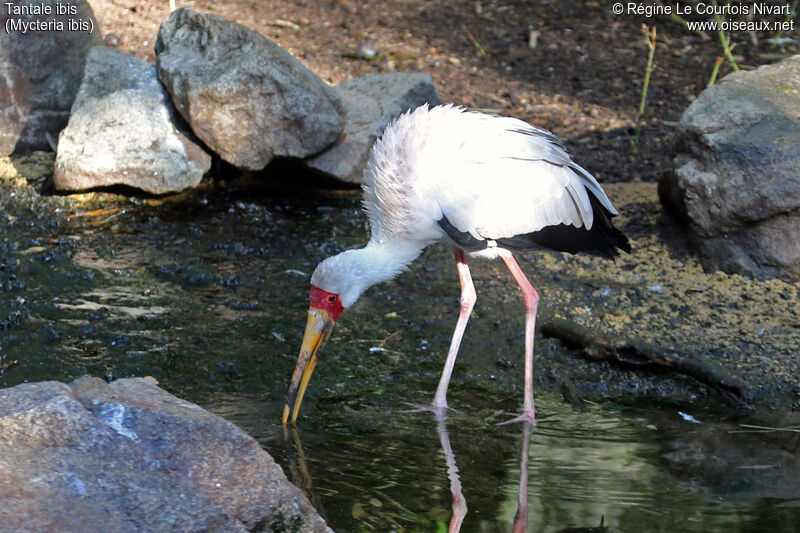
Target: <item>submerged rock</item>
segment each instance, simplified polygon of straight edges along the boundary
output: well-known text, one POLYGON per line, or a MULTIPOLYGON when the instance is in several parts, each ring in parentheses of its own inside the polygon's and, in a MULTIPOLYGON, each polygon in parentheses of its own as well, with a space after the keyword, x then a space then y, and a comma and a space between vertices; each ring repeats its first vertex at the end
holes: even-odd
POLYGON ((660 199, 688 224, 694 247, 706 269, 764 277, 780 276, 789 279, 800 279, 800 114, 800 55, 752 71, 735 73, 703 92, 684 114, 680 122, 674 173, 663 177, 659 187, 660 199))
POLYGON ((429 74, 419 73, 386 73, 361 77, 336 85, 335 90, 342 101, 345 121, 344 130, 336 144, 324 152, 307 160, 307 164, 312 168, 346 182, 359 184, 363 183, 363 170, 370 148, 386 127, 392 120, 406 111, 427 103, 431 105, 439 105, 441 101, 432 78, 429 74))
POLYGON ((156 44, 158 76, 172 96, 178 110, 189 123, 197 136, 225 160, 237 167, 250 170, 262 170, 275 156, 307 157, 322 150, 336 141, 344 123, 339 113, 340 102, 333 90, 290 54, 255 31, 216 15, 202 14, 186 8, 176 10, 160 27, 156 44))
POLYGON ((138 532, 233 531, 331 531, 298 489, 288 482, 277 463, 250 437, 230 423, 157 387, 152 379, 132 378, 109 383, 87 376, 68 385, 57 382, 28 383, 0 391, 0 444, 4 450, 0 462, 0 478, 10 481, 0 485, 0 531, 48 531, 75 532, 94 531, 138 532))
POLYGON ((197 185, 210 167, 211 157, 201 148, 176 128, 172 120, 180 120, 158 80, 155 68, 142 60, 108 47, 99 46, 92 49, 88 58, 85 75, 75 102, 68 125, 60 135, 54 175, 56 189, 74 191, 117 185, 126 185, 154 194, 176 192, 197 185))
POLYGON ((32 15, 16 15, 9 2, 0 9, 0 112, 0 155, 7 155, 14 152, 25 153, 35 150, 50 150, 46 134, 55 138, 67 123, 72 105, 80 85, 88 52, 91 47, 102 43, 101 32, 88 1, 80 0, 68 3, 76 9, 76 14, 58 14, 55 6, 67 4, 58 0, 24 0, 13 3, 15 9, 34 7, 42 13, 49 8, 50 14, 32 15), (91 24, 91 30, 70 30, 68 23, 77 20, 91 24))

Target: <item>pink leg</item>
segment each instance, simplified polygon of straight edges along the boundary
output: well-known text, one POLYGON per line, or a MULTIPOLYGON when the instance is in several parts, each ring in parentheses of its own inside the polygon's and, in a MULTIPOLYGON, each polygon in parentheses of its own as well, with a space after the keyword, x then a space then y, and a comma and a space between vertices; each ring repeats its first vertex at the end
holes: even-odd
POLYGON ((436 412, 444 412, 447 408, 446 393, 459 348, 468 320, 477 298, 468 266, 465 252, 461 248, 454 247, 454 251, 461 288, 460 313, 448 353, 447 358, 433 402, 432 406, 436 412))
POLYGON ((533 392, 533 355, 535 322, 539 298, 537 291, 529 282, 512 254, 502 255, 503 260, 518 284, 523 294, 526 313, 525 356, 524 401, 522 415, 508 422, 524 421, 535 422, 535 410, 533 392))

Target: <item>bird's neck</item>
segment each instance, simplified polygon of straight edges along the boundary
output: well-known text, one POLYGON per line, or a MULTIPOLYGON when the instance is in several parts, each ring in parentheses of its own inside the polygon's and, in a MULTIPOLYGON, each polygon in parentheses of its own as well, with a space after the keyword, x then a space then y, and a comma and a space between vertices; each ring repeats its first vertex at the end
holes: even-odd
POLYGON ((369 286, 386 281, 393 278, 406 269, 411 262, 418 257, 425 246, 425 243, 404 240, 400 241, 381 241, 372 239, 364 248, 358 250, 360 262, 365 265, 363 272, 369 286))
POLYGON ((332 258, 337 270, 348 272, 349 283, 347 289, 341 293, 342 302, 345 307, 352 305, 365 290, 374 285, 393 278, 403 271, 421 252, 427 243, 414 241, 390 241, 370 240, 365 248, 349 250, 332 258))

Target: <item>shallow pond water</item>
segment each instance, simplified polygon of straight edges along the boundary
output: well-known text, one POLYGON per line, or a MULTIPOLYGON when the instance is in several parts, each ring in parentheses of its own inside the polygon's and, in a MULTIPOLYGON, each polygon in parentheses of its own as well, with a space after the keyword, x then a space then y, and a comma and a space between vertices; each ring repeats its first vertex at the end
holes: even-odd
MULTIPOLYGON (((407 403, 423 404, 432 398, 457 310, 457 279, 445 246, 434 246, 404 275, 369 293, 341 320, 317 367, 297 427, 283 432, 279 419, 305 321, 309 274, 318 260, 334 252, 362 243, 368 233, 357 194, 250 197, 252 193, 232 191, 220 198, 197 197, 177 202, 122 201, 112 210, 46 225, 24 209, 0 216, 0 366, 18 361, 0 372, 0 385, 7 387, 26 381, 69 380, 88 373, 108 379, 151 374, 168 390, 228 418, 256 437, 311 499, 336 531, 448 531, 455 489, 459 486, 468 509, 462 531, 511 531, 519 508, 527 509, 528 531, 600 531, 601 522, 610 531, 796 531, 800 520, 800 438, 793 430, 759 432, 743 425, 765 424, 754 414, 692 406, 683 399, 701 390, 668 376, 647 379, 646 388, 662 393, 658 401, 632 401, 623 397, 602 404, 579 397, 568 404, 557 391, 576 375, 599 383, 614 370, 566 355, 557 343, 537 339, 537 403, 541 416, 530 434, 527 468, 521 469, 526 434, 523 424, 497 426, 521 401, 522 316, 517 294, 497 281, 493 265, 476 265, 475 276, 480 298, 451 386, 450 405, 460 410, 440 424, 427 413, 403 413, 407 403), (519 506, 521 472, 527 473, 527 495, 519 506), (685 391, 677 401, 668 400, 671 389, 685 391)), ((798 421, 789 417, 771 425, 796 428, 798 421)), ((552 313, 558 302, 547 301, 542 313, 552 313)), ((631 390, 644 385, 634 375, 631 390)))
MULTIPOLYGON (((529 532, 552 532, 578 528, 593 532, 602 523, 612 531, 796 531, 798 515, 797 462, 790 454, 764 462, 761 457, 741 456, 740 444, 752 436, 736 433, 736 424, 719 423, 719 416, 709 413, 696 414, 704 427, 699 431, 675 412, 650 413, 597 406, 577 410, 551 395, 540 394, 539 404, 542 414, 529 440, 525 504, 529 532), (716 453, 713 462, 724 461, 735 465, 725 472, 701 466, 687 473, 683 459, 669 456, 679 450, 692 454, 716 453), (733 441, 714 447, 703 446, 703 435, 718 432, 733 441), (760 481, 764 469, 772 471, 760 481)), ((526 431, 523 425, 496 426, 470 414, 451 414, 444 429, 426 414, 403 414, 386 409, 356 412, 338 409, 322 412, 285 436, 272 424, 256 424, 258 438, 281 463, 294 483, 302 487, 337 531, 446 531, 452 515, 453 490, 459 488, 468 508, 461 531, 512 531, 520 509, 520 476, 526 431)), ((217 405, 218 410, 237 420, 236 407, 217 405)))

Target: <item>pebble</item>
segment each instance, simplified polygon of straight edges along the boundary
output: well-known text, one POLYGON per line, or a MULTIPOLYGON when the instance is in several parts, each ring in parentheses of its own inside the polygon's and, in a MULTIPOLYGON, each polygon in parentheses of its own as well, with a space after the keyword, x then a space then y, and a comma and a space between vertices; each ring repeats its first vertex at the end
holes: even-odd
POLYGON ((379 53, 378 48, 371 44, 363 43, 359 44, 356 50, 356 55, 359 59, 366 60, 370 61, 375 59, 379 53))

